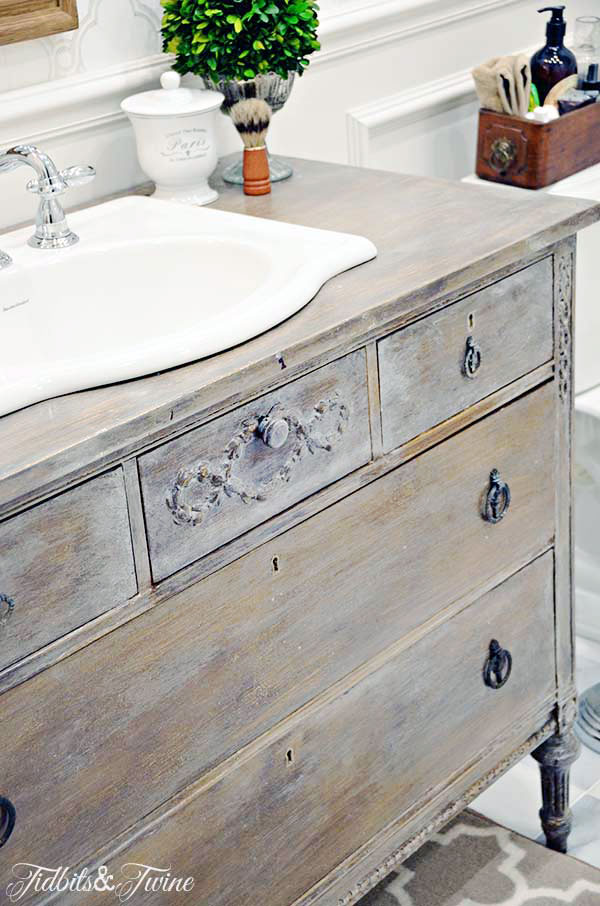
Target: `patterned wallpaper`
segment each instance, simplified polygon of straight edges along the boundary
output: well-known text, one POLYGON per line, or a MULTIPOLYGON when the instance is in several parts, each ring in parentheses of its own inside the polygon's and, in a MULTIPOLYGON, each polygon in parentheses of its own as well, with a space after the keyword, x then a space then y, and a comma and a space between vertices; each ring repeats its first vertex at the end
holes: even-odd
POLYGON ((161 47, 160 32, 161 9, 159 0, 78 0, 80 26, 78 30, 51 37, 0 47, 0 92, 29 86, 82 73, 103 69, 158 53, 161 47))

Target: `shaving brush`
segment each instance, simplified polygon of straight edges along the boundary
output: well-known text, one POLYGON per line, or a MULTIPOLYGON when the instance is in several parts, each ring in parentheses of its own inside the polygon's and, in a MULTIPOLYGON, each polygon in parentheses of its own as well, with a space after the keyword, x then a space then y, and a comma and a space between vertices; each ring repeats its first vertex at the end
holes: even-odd
POLYGON ((262 99, 254 99, 240 100, 230 108, 229 114, 244 143, 243 173, 244 179, 244 192, 248 195, 263 195, 271 192, 269 166, 265 140, 272 114, 270 106, 262 99))

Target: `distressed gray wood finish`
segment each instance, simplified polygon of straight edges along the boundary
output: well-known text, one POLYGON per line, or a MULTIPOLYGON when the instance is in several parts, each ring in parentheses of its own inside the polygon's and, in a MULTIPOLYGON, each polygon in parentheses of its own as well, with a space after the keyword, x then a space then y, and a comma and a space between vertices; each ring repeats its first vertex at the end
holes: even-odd
MULTIPOLYGON (((572 506, 573 463, 572 444, 573 422, 574 335, 576 252, 575 239, 561 244, 554 257, 554 313, 556 360, 556 423, 554 435, 556 450, 556 542, 557 649, 559 694, 562 699, 573 699, 575 695, 574 631, 574 549, 572 506)), ((561 712, 561 729, 569 730, 573 719, 572 709, 568 710, 565 721, 561 712)))
POLYGON ((553 313, 548 301, 552 294, 553 277, 552 257, 547 257, 534 265, 384 339, 378 342, 381 388, 383 447, 385 452, 399 446, 551 359, 553 354, 553 313), (472 377, 466 376, 464 368, 467 340, 470 335, 480 349, 481 365, 472 377))
POLYGON ((557 733, 535 752, 534 756, 540 765, 542 788, 542 805, 540 816, 548 847, 566 853, 568 837, 572 826, 572 814, 570 808, 570 767, 579 755, 580 744, 574 733, 576 712, 574 613, 574 562, 572 512, 573 455, 572 446, 574 356, 575 261, 576 251, 574 239, 562 244, 554 256, 554 319, 556 358, 555 392, 556 396, 556 508, 555 575, 557 671, 558 691, 561 703, 558 709, 557 733))
POLYGON ((72 862, 88 855, 244 745, 475 588, 491 586, 495 577, 516 571, 526 558, 547 548, 552 537, 552 449, 543 446, 553 418, 552 386, 546 386, 262 547, 100 641, 2 696, 2 727, 6 741, 0 760, 0 791, 19 791, 19 827, 5 852, 12 860, 26 860, 28 847, 43 864, 53 864, 67 851, 72 862), (487 527, 481 517, 481 499, 488 486, 490 463, 497 465, 511 484, 514 504, 503 523, 487 527), (471 557, 462 570, 452 569, 466 545, 471 557), (69 690, 62 703, 56 703, 56 688, 69 690), (528 493, 533 482, 539 480, 537 495, 528 493), (45 831, 49 820, 55 822, 51 836, 45 831), (446 487, 440 499, 438 481, 446 487), (33 747, 36 759, 26 758, 33 747))
POLYGON ((0 524, 0 592, 14 600, 14 610, 0 625, 0 666, 11 664, 133 596, 137 590, 122 469, 117 469, 60 495, 0 524))
MULTIPOLYGON (((29 658, 0 671, 0 692, 5 691, 62 658, 71 654, 217 571, 270 540, 288 531, 429 449, 441 443, 523 395, 552 379, 554 364, 550 362, 405 445, 382 457, 379 444, 379 456, 366 465, 309 497, 166 579, 157 586, 150 586, 150 568, 136 459, 127 460, 123 465, 127 491, 137 575, 140 593, 124 605, 113 609, 29 658)), ((379 386, 376 366, 369 379, 370 387, 379 386)), ((376 354, 371 359, 371 364, 376 365, 376 354)), ((381 435, 374 423, 371 429, 381 435)))
MULTIPOLYGON (((248 906, 279 906, 293 902, 327 873, 333 864, 348 856, 426 792, 461 768, 466 759, 478 756, 528 710, 547 701, 554 691, 553 608, 553 564, 548 554, 486 596, 351 686, 345 695, 331 699, 273 739, 253 755, 243 758, 226 773, 217 773, 181 806, 107 863, 115 878, 125 862, 177 866, 178 874, 197 878, 197 887, 189 893, 157 894, 142 892, 129 901, 135 904, 206 903, 216 906, 244 903, 248 906), (482 673, 491 637, 498 637, 513 654, 513 673, 507 685, 495 692, 484 685, 482 673), (531 658, 530 638, 537 639, 536 658, 531 658)), ((103 895, 88 895, 92 905, 103 901, 103 895)), ((60 903, 76 902, 67 895, 60 903)))
MULTIPOLYGON (((52 401, 0 420, 0 511, 5 518, 50 494, 122 464, 140 594, 1 673, 0 718, 6 745, 0 756, 0 791, 17 805, 16 832, 0 852, 0 880, 18 858, 60 863, 122 864, 130 857, 157 861, 198 876, 191 902, 259 902, 262 906, 350 906, 508 766, 552 737, 567 740, 574 714, 570 505, 571 341, 573 231, 599 218, 600 206, 585 202, 535 198, 518 205, 479 190, 303 161, 293 179, 263 199, 246 199, 238 189, 224 188, 221 205, 253 214, 366 233, 379 245, 379 259, 330 281, 303 312, 249 344, 166 374, 52 401), (242 521, 262 500, 240 505, 238 490, 222 502, 222 537, 186 551, 172 547, 154 575, 169 574, 153 587, 146 533, 152 501, 170 517, 159 482, 139 484, 147 462, 160 469, 165 454, 190 444, 190 462, 173 463, 175 473, 205 460, 196 440, 212 436, 220 453, 220 425, 236 422, 251 400, 321 381, 321 369, 334 387, 347 354, 361 365, 345 375, 364 408, 351 450, 339 459, 331 450, 332 476, 317 475, 298 496, 277 502, 272 519, 242 521), (512 275, 531 266, 547 282, 548 256, 553 256, 555 355, 526 374, 519 370, 452 416, 429 414, 424 433, 384 453, 377 343, 402 328, 423 329, 422 343, 436 348, 436 325, 481 291, 496 298, 509 371, 522 340, 503 319, 530 323, 512 275), (506 687, 493 693, 482 684, 485 656, 494 637, 515 654, 515 673, 506 687), (494 467, 511 486, 513 504, 496 526, 480 517, 494 467)), ((563 840, 568 827, 565 782, 547 784, 544 821, 563 840)), ((261 453, 245 461, 261 476, 282 454, 255 446, 256 425, 249 444, 261 453)), ((541 324, 548 325, 553 298, 546 284, 546 310, 534 287, 541 324)), ((421 388, 424 401, 444 383, 428 372, 421 388)), ((197 525, 174 526, 211 534, 210 518, 197 525)))
POLYGON ((140 457, 139 466, 153 575, 156 582, 369 461, 371 456, 365 352, 358 351, 289 384, 140 457), (279 422, 290 420, 288 440, 278 448, 269 447, 260 437, 255 427, 276 407, 279 422), (205 511, 198 514, 199 524, 185 521, 184 505, 199 506, 206 504, 205 511), (174 495, 178 504, 175 514, 172 507, 174 495), (199 471, 204 474, 201 481, 194 479, 199 471))
POLYGON ((0 514, 90 468, 91 463, 104 465, 167 432, 237 405, 373 337, 379 337, 486 283, 544 252, 549 246, 599 218, 600 205, 591 201, 538 195, 516 200, 490 189, 305 160, 294 161, 294 179, 278 185, 272 195, 252 199, 217 180, 220 208, 285 221, 364 234, 376 242, 379 258, 328 282, 312 303, 285 323, 248 343, 209 359, 151 377, 63 397, 0 418, 0 514), (288 368, 282 371, 275 354, 282 353, 288 368))

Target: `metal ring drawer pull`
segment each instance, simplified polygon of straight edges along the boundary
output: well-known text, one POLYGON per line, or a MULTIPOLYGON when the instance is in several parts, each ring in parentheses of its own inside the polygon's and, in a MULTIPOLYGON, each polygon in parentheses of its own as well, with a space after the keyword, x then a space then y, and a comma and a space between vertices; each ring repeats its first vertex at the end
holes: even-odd
POLYGON ((330 398, 317 402, 307 418, 300 418, 277 403, 264 415, 253 415, 243 421, 237 433, 228 443, 216 464, 201 462, 190 468, 182 469, 167 492, 166 503, 175 524, 196 526, 201 523, 206 515, 219 508, 226 498, 237 498, 246 504, 266 500, 271 492, 275 493, 279 486, 289 481, 296 466, 308 454, 314 454, 319 451, 331 452, 342 437, 349 423, 350 410, 335 391, 330 398), (275 459, 273 474, 265 481, 255 484, 244 476, 242 466, 247 449, 258 438, 273 451, 288 447, 284 461, 275 459), (186 499, 193 492, 193 500, 186 499))
POLYGON ((16 810, 14 804, 7 798, 0 795, 0 848, 6 844, 14 829, 16 821, 16 810))
POLYGON ((5 625, 14 612, 15 604, 13 599, 4 594, 0 593, 0 629, 5 625))
POLYGON ((467 336, 465 355, 463 366, 463 373, 467 378, 472 379, 475 377, 481 366, 482 360, 482 355, 480 346, 474 340, 473 336, 467 336))
POLYGON ((485 504, 482 515, 485 521, 494 524, 498 523, 503 519, 511 504, 511 494, 510 489, 507 483, 501 480, 499 471, 495 468, 490 475, 490 487, 486 495, 485 504))
POLYGON ((484 680, 486 685, 495 690, 502 688, 507 683, 512 671, 512 656, 510 651, 502 648, 497 640, 493 639, 490 644, 489 653, 484 669, 484 680))

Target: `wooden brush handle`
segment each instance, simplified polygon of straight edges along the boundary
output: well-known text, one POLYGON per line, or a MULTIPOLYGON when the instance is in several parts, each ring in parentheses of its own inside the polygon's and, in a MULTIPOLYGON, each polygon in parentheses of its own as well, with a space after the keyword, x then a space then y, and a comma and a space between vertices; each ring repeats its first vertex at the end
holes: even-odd
POLYGON ((253 196, 269 194, 271 191, 270 176, 267 152, 266 147, 258 148, 248 148, 244 149, 243 165, 244 189, 244 193, 253 196))

